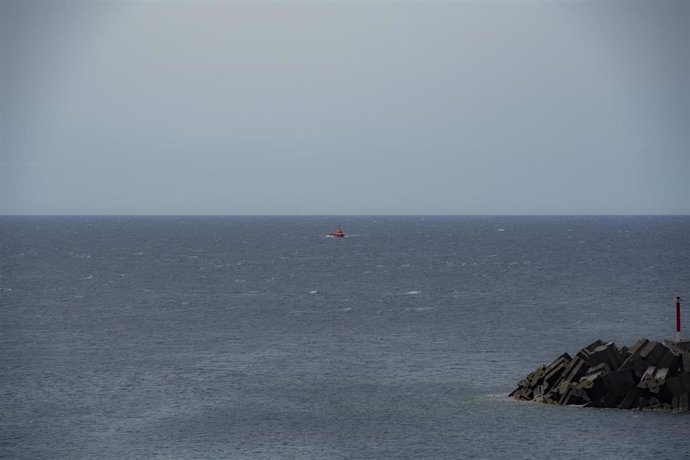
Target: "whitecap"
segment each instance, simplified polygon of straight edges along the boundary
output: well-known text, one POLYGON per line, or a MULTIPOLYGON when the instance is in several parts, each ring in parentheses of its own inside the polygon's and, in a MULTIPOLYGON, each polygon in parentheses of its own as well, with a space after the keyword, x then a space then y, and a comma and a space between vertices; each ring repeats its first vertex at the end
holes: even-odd
POLYGON ((405 291, 404 295, 416 295, 420 293, 422 291, 420 291, 415 290, 405 291))
POLYGON ((320 292, 317 290, 313 290, 309 291, 309 294, 317 294, 320 292))

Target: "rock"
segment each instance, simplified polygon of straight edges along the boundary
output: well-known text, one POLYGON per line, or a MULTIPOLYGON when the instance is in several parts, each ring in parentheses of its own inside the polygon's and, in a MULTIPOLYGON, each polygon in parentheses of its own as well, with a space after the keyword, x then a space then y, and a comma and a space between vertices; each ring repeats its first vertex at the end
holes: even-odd
POLYGON ((659 409, 679 411, 688 411, 688 396, 690 392, 690 341, 679 342, 667 340, 663 342, 651 341, 642 337, 632 346, 619 348, 612 342, 596 341, 579 350, 573 358, 565 352, 548 365, 541 365, 518 383, 518 387, 509 395, 517 399, 552 404, 629 409, 659 409))

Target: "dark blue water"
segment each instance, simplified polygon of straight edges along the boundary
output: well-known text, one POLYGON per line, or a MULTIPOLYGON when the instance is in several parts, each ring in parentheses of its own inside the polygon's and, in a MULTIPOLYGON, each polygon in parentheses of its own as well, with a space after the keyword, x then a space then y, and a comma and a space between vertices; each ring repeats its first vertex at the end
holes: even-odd
MULTIPOLYGON (((15 458, 690 458, 690 415, 545 406, 513 401, 504 397, 525 374, 565 351, 572 352, 598 338, 628 345, 641 336, 660 339, 674 334, 674 296, 690 296, 690 217, 350 217, 344 218, 302 217, 0 217, 0 456, 15 458), (344 240, 325 237, 339 222, 349 235, 344 240)), ((683 321, 690 330, 689 308, 683 321)))

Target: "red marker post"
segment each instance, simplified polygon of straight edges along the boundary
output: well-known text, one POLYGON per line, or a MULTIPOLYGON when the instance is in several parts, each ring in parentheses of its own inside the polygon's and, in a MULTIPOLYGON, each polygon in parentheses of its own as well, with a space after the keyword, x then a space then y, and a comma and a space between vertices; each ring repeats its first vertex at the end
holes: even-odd
POLYGON ((677 296, 675 300, 676 304, 676 336, 677 340, 680 340, 681 322, 680 304, 682 299, 678 296, 677 296))

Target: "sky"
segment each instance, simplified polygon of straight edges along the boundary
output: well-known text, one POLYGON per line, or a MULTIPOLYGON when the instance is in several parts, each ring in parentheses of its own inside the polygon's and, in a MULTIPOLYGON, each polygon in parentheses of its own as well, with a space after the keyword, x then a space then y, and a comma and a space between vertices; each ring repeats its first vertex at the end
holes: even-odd
POLYGON ((0 1, 0 214, 219 214, 223 215, 482 214, 690 214, 690 2, 681 0, 294 1, 0 1))

